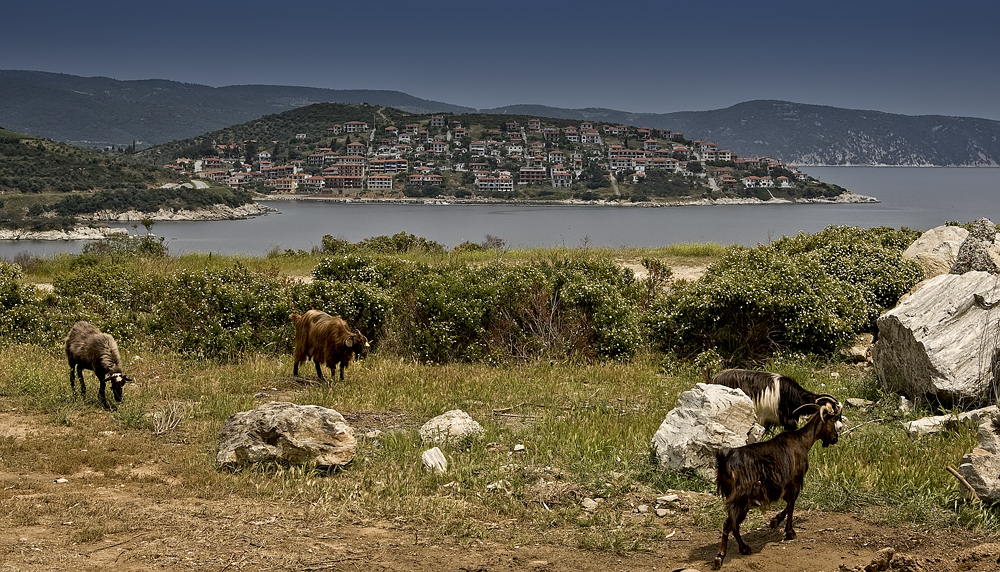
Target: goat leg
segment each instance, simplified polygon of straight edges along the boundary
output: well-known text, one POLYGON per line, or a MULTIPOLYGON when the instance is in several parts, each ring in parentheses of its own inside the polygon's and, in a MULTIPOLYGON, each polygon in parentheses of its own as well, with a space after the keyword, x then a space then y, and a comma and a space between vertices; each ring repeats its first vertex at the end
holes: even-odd
POLYGON ((786 502, 786 508, 777 514, 771 519, 769 523, 769 527, 773 529, 776 528, 787 515, 788 511, 788 507, 786 502))
POLYGON ((100 384, 98 395, 100 401, 102 405, 105 409, 110 409, 110 406, 106 398, 106 392, 105 394, 106 384, 105 379, 100 376, 98 377, 100 384))
POLYGON ((724 524, 719 551, 714 562, 714 567, 716 570, 720 569, 726 556, 729 534, 732 527, 732 516, 729 516, 724 524))
POLYGON ((322 372, 321 365, 319 361, 314 359, 315 368, 316 370, 319 381, 325 383, 325 379, 322 372))
POLYGON ((794 504, 796 499, 793 495, 787 501, 785 512, 787 512, 787 517, 785 531, 785 540, 792 540, 797 537, 792 525, 794 504))
POLYGON ((80 384, 81 397, 85 396, 86 389, 85 384, 83 373, 83 368, 81 365, 77 365, 77 374, 79 378, 80 384))

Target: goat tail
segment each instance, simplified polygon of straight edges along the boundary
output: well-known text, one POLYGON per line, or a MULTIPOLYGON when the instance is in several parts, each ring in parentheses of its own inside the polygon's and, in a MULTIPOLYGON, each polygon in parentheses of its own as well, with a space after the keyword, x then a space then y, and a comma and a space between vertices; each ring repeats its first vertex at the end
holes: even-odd
POLYGON ((726 487, 722 485, 729 482, 728 456, 729 450, 727 449, 721 449, 715 452, 716 466, 716 483, 720 493, 726 494, 726 487))

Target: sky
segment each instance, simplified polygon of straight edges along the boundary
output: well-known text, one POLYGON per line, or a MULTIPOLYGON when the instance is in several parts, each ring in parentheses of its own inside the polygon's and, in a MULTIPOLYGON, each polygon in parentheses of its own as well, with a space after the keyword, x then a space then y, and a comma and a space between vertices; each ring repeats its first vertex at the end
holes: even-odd
POLYGON ((993 0, 840 0, 717 0, 712 2, 664 0, 498 0, 264 1, 33 0, 7 3, 0 14, 0 69, 32 70, 121 79, 163 79, 214 86, 245 84, 295 85, 326 88, 395 90, 426 99, 482 109, 518 104, 538 104, 567 108, 601 107, 625 111, 658 113, 719 109, 750 100, 769 99, 907 114, 966 116, 1000 120, 1000 3, 993 0))

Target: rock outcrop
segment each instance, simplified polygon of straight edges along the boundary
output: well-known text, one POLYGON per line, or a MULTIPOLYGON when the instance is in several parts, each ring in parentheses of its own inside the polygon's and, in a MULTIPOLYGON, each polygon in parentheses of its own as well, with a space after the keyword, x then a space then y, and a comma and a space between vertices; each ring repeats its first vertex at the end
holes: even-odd
POLYGON ((978 433, 980 440, 980 446, 964 456, 958 468, 958 472, 972 488, 978 498, 987 503, 1000 503, 1000 417, 994 415, 986 418, 979 426, 978 433))
POLYGON ((112 235, 127 234, 128 230, 119 228, 102 228, 78 227, 70 230, 32 231, 13 229, 0 229, 0 240, 59 240, 63 241, 76 240, 97 240, 107 238, 112 235))
POLYGON ((993 274, 1000 274, 1000 253, 997 249, 995 242, 997 232, 994 223, 984 218, 976 221, 971 232, 961 246, 958 253, 954 264, 950 271, 953 274, 962 274, 972 271, 981 271, 993 274))
POLYGON ((967 230, 958 226, 940 226, 925 232, 903 252, 903 258, 915 260, 923 268, 925 277, 928 279, 938 275, 951 272, 961 247, 970 234, 967 230))
POLYGON ((993 397, 995 374, 1000 365, 1000 307, 1000 277, 984 272, 975 271, 962 274, 943 274, 928 280, 895 308, 878 317, 878 340, 871 349, 876 375, 885 389, 904 395, 911 399, 927 398, 947 406, 984 405, 993 397))
POLYGON ((227 419, 221 431, 216 462, 220 468, 233 468, 250 463, 264 461, 281 461, 296 465, 312 465, 328 468, 343 466, 353 459, 356 447, 354 433, 341 414, 331 409, 313 405, 300 405, 284 402, 269 402, 254 410, 237 413, 227 419))
POLYGON ((693 389, 682 393, 675 408, 669 412, 652 439, 652 447, 661 467, 677 470, 692 470, 704 478, 714 481, 716 472, 715 453, 721 449, 742 446, 757 440, 763 432, 763 428, 756 424, 756 413, 752 400, 740 390, 713 384, 698 383, 693 389))
POLYGON ((263 215, 275 210, 257 203, 249 203, 236 207, 232 207, 222 204, 218 204, 199 209, 176 209, 162 208, 154 212, 143 212, 132 210, 121 212, 109 210, 104 210, 93 213, 76 216, 81 220, 130 222, 148 219, 156 221, 198 221, 221 220, 238 220, 263 215))
POLYGON ((419 432, 422 443, 430 445, 440 445, 447 444, 455 448, 466 448, 485 434, 484 428, 463 410, 451 410, 428 421, 420 428, 419 432))

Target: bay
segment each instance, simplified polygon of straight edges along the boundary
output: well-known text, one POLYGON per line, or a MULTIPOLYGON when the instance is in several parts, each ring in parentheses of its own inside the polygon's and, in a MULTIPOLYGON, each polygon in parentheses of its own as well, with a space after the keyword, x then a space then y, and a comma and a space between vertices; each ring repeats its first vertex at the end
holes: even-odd
MULTIPOLYGON (((874 204, 776 204, 640 208, 621 206, 405 204, 367 204, 308 201, 265 201, 280 212, 241 221, 155 222, 153 232, 166 238, 171 254, 190 252, 262 255, 273 249, 307 250, 320 245, 324 233, 353 242, 374 236, 407 232, 453 247, 465 241, 482 242, 487 234, 500 238, 511 248, 556 246, 651 247, 694 242, 753 245, 801 232, 817 232, 830 225, 907 227, 924 230, 952 221, 965 222, 984 217, 1000 222, 996 201, 1000 194, 1000 168, 878 167, 802 167, 804 171, 826 182, 838 184, 860 194, 874 196, 882 202, 874 204)), ((0 258, 10 259, 22 251, 38 255, 80 251, 83 242, 0 241, 0 258)), ((134 231, 131 223, 112 224, 134 231)))

